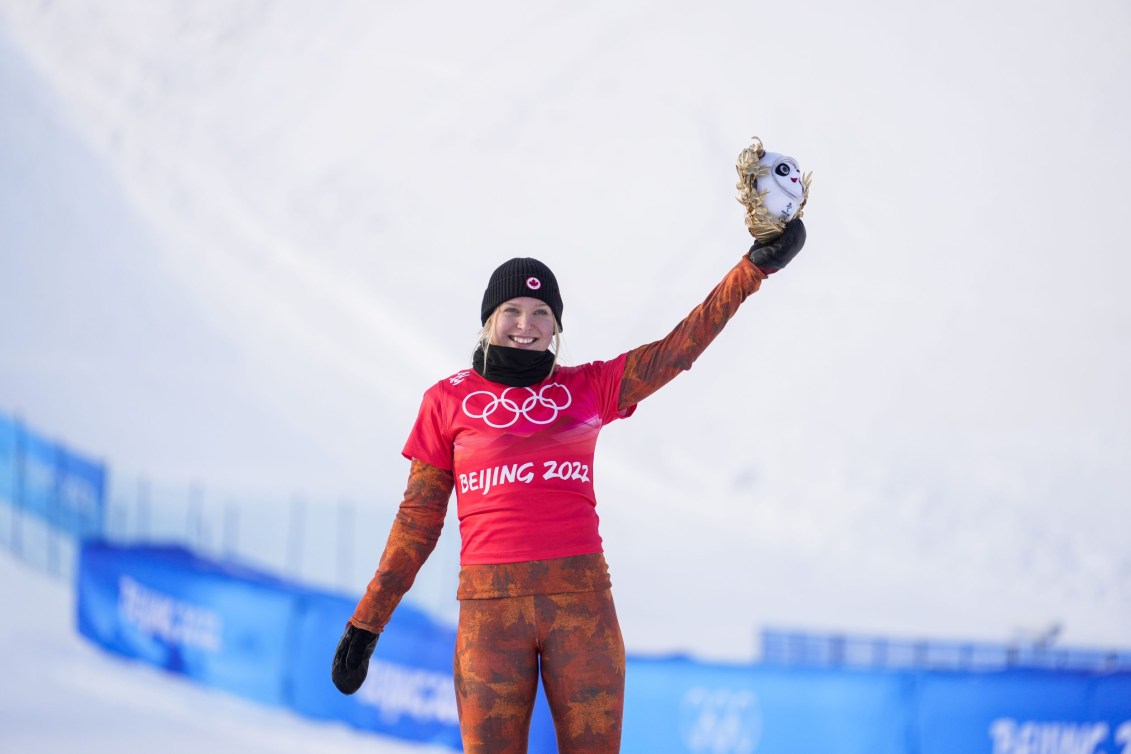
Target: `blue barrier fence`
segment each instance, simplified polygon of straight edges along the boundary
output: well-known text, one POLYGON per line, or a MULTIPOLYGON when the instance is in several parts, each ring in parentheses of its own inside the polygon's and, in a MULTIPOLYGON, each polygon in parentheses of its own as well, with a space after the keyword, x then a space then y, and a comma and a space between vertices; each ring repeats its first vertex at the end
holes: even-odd
POLYGON ((630 752, 739 752, 763 754, 814 752, 828 754, 1123 754, 1131 744, 1131 673, 1110 674, 1079 671, 1015 670, 982 672, 776 668, 771 666, 711 666, 684 659, 650 660, 629 661, 626 700, 624 750, 630 752))
MULTIPOLYGON (((685 658, 630 657, 628 661, 623 752, 718 754, 982 754, 1128 754, 1131 750, 1131 672, 1039 669, 933 670, 918 668, 815 667, 708 664, 685 658)), ((246 568, 208 561, 179 548, 126 547, 88 541, 82 548, 77 587, 79 632, 103 647, 259 701, 287 707, 309 717, 345 722, 359 728, 460 750, 451 669, 455 630, 402 603, 381 638, 369 680, 355 696, 341 696, 329 681, 329 659, 356 599, 300 587, 246 568)), ((531 753, 557 751, 545 701, 540 699, 532 724, 531 753)))
POLYGON ((33 431, 16 420, 0 415, 0 498, 18 510, 46 522, 56 529, 76 538, 101 535, 105 511, 105 493, 106 471, 105 465, 74 452, 64 446, 33 431))
POLYGON ((857 636, 840 633, 820 633, 766 629, 762 633, 762 661, 771 665, 818 668, 908 668, 969 671, 985 671, 1007 669, 1037 669, 1111 671, 1131 671, 1131 651, 1113 649, 1101 650, 1054 645, 1049 639, 1021 641, 1005 644, 983 642, 893 639, 888 637, 857 636))

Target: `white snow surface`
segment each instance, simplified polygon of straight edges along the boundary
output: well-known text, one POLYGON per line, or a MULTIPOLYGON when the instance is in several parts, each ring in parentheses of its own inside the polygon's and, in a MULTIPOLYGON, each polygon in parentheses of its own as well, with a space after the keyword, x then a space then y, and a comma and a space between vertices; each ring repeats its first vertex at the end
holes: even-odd
MULTIPOLYGON (((753 134, 814 172, 805 252, 752 298, 694 368, 603 433, 594 477, 617 601, 630 651, 686 651, 711 659, 749 659, 760 626, 1001 641, 1060 622, 1067 645, 1128 646, 1131 626, 1131 304, 1124 214, 1130 170, 1131 9, 1123 0, 899 3, 640 3, 423 3, 128 0, 1 0, 0 30, 0 409, 109 463, 117 490, 137 475, 218 492, 396 504, 408 469, 399 453, 426 387, 468 364, 481 293, 492 268, 511 256, 535 255, 555 269, 563 290, 567 363, 607 358, 665 335, 750 245, 734 195, 734 159, 753 134)), ((110 688, 168 685, 169 720, 187 695, 205 705, 239 706, 142 670, 122 677, 58 626, 62 652, 84 658, 77 676, 106 674, 110 688)), ((43 624, 5 611, 4 631, 17 619, 37 645, 43 624)), ((92 726, 116 696, 90 690, 92 726)), ((388 526, 374 528, 367 556, 374 567, 388 526)), ((24 595, 39 614, 39 589, 24 595)))
POLYGON ((342 724, 314 722, 291 713, 195 684, 185 678, 109 654, 82 639, 74 629, 74 599, 70 587, 13 559, 9 553, 0 551, 0 597, 7 606, 0 627, 0 751, 33 754, 80 752, 84 754, 119 754, 160 751, 172 754, 277 754, 317 752, 324 754, 379 752, 383 754, 450 754, 450 748, 419 746, 354 730, 342 724))

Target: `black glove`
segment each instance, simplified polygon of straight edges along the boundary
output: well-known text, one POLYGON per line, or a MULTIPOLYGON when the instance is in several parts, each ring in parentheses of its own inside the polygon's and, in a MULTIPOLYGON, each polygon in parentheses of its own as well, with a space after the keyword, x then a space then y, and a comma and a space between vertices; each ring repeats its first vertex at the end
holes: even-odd
POLYGON ((775 239, 764 244, 756 241, 746 256, 763 272, 767 275, 771 274, 783 268, 801 251, 806 239, 806 231, 801 218, 795 218, 785 225, 782 234, 775 239))
POLYGON ((375 648, 378 637, 375 633, 348 624, 337 646, 332 663, 332 681, 339 691, 348 695, 355 693, 360 688, 366 677, 370 658, 375 648))

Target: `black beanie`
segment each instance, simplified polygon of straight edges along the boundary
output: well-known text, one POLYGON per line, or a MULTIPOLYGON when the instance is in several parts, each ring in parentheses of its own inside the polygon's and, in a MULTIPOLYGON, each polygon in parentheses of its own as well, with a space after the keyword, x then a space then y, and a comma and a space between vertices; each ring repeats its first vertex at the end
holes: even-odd
POLYGON ((513 258, 499 266, 492 274, 483 297, 481 309, 481 324, 485 325, 492 312, 502 303, 511 299, 522 297, 532 297, 542 301, 548 305, 555 317, 559 330, 562 329, 562 317, 563 305, 556 279, 552 271, 543 263, 533 258, 513 258))

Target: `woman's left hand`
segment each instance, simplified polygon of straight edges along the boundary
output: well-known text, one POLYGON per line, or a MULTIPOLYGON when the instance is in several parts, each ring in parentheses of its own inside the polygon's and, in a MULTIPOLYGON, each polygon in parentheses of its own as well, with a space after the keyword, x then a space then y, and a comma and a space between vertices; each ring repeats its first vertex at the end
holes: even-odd
POLYGON ((806 239, 806 232, 804 224, 800 218, 795 218, 786 224, 781 235, 772 241, 764 244, 756 241, 746 255, 764 274, 769 275, 783 268, 801 251, 806 239))

